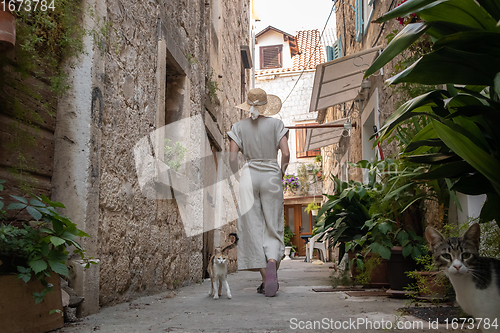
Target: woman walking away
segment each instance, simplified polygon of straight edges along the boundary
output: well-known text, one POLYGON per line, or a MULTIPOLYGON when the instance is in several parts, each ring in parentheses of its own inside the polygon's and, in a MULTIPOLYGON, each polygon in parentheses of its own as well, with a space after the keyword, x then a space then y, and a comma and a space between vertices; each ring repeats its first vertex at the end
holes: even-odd
POLYGON ((230 140, 230 165, 233 173, 238 174, 237 152, 241 151, 245 159, 245 163, 241 170, 239 193, 239 205, 238 234, 240 238, 238 246, 238 270, 245 270, 260 271, 262 278, 262 283, 257 291, 269 297, 275 296, 278 289, 277 270, 284 252, 284 203, 282 187, 282 179, 289 162, 290 154, 288 144, 288 131, 281 120, 269 117, 278 113, 281 108, 281 101, 278 96, 270 95, 258 87, 248 92, 247 102, 235 107, 251 112, 249 117, 234 124, 228 134, 230 140), (281 168, 277 161, 278 150, 281 150, 281 168))

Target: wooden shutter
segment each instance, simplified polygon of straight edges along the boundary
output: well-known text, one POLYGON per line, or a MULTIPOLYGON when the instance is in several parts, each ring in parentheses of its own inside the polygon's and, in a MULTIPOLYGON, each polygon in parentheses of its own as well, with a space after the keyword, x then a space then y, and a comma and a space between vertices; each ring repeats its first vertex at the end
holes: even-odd
POLYGON ((326 47, 327 55, 327 61, 329 61, 337 59, 342 57, 342 48, 341 39, 339 38, 332 46, 328 46, 326 47))
POLYGON ((340 37, 334 44, 333 47, 333 59, 337 59, 342 57, 342 41, 340 37))
POLYGON ((276 45, 272 46, 260 46, 260 69, 282 68, 282 45, 276 45))
MULTIPOLYGON (((296 152, 297 150, 296 157, 299 158, 303 158, 314 157, 321 154, 321 150, 319 149, 310 150, 305 152, 303 152, 305 144, 306 138, 306 129, 296 129, 296 152)), ((311 123, 307 124, 301 124, 301 126, 307 126, 318 125, 318 123, 311 123)))
POLYGON ((355 20, 356 26, 355 24, 356 30, 356 42, 361 42, 361 40, 363 33, 363 0, 356 0, 355 16, 355 20))

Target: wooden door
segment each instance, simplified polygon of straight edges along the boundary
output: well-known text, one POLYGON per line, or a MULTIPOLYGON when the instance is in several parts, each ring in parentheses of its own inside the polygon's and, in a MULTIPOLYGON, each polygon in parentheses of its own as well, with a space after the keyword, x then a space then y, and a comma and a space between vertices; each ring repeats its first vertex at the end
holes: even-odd
POLYGON ((306 208, 306 205, 298 204, 293 205, 285 205, 285 222, 290 228, 293 233, 294 231, 294 236, 292 239, 292 244, 296 246, 298 251, 298 255, 303 256, 306 254, 305 247, 305 240, 300 236, 309 236, 312 234, 313 222, 311 213, 307 213, 303 210, 306 208))

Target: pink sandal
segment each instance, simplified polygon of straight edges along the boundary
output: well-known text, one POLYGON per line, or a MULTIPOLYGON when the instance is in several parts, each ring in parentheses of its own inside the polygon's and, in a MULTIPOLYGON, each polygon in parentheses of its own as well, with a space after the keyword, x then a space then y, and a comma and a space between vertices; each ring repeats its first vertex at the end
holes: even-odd
POLYGON ((265 292, 265 296, 268 297, 273 297, 275 296, 278 289, 277 273, 276 266, 276 262, 268 262, 266 268, 266 273, 265 292))

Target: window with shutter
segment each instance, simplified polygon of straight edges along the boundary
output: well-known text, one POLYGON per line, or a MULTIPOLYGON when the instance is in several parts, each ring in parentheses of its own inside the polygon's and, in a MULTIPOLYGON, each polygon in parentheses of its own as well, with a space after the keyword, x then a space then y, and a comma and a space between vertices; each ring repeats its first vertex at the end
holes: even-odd
POLYGON ((276 45, 272 46, 264 46, 260 47, 260 69, 264 69, 281 68, 282 66, 282 45, 276 45))
MULTIPOLYGON (((296 132, 296 152, 297 150, 296 157, 299 158, 303 158, 314 157, 321 154, 321 150, 320 149, 316 149, 304 152, 306 137, 306 129, 296 129, 295 134, 296 132)), ((318 123, 311 123, 307 124, 301 124, 301 126, 309 126, 318 125, 318 123)))
POLYGON ((374 0, 355 0, 356 7, 351 6, 355 12, 356 34, 356 41, 361 42, 362 35, 366 35, 374 10, 374 0))
POLYGON ((340 37, 332 46, 327 46, 326 49, 327 57, 327 61, 329 61, 337 59, 342 57, 342 45, 340 37))

